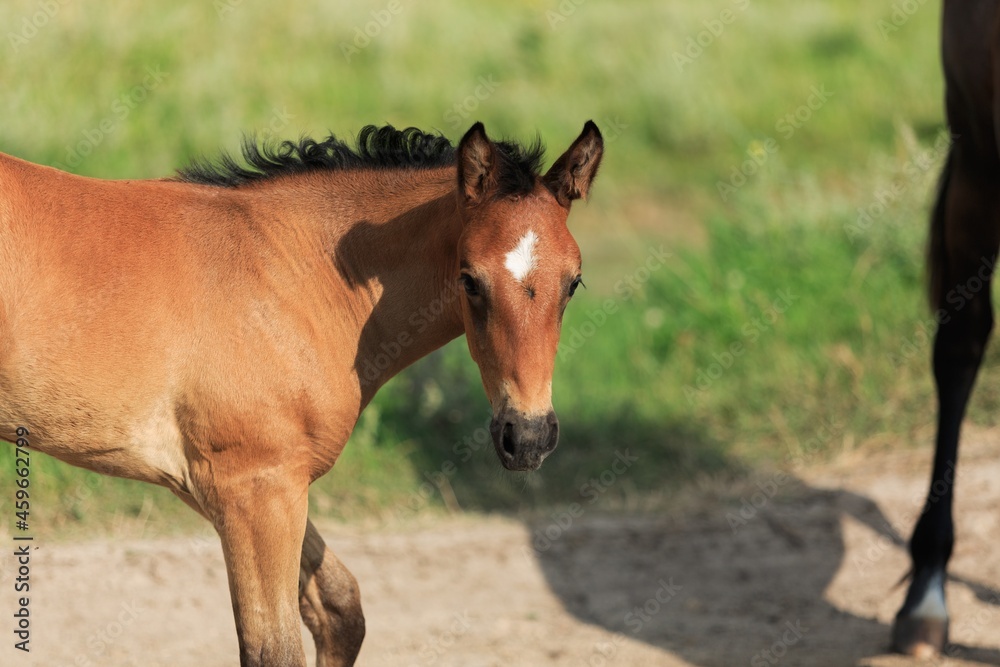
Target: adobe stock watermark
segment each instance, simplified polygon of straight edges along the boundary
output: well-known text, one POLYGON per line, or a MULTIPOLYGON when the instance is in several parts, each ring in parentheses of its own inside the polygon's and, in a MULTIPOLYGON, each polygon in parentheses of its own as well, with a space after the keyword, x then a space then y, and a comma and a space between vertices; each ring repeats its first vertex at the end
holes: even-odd
POLYGON ((385 372, 394 364, 417 339, 423 333, 448 310, 458 297, 460 288, 458 281, 448 281, 437 297, 427 304, 413 311, 407 319, 408 327, 399 332, 394 339, 385 341, 358 365, 360 383, 365 387, 377 383, 385 372))
POLYGON ((649 246, 644 261, 634 270, 617 281, 612 289, 618 298, 607 298, 600 305, 587 313, 587 321, 563 332, 558 346, 557 359, 562 360, 569 358, 585 345, 607 321, 609 317, 617 313, 622 303, 626 302, 633 298, 651 278, 654 274, 666 265, 666 260, 673 257, 673 253, 664 250, 663 245, 657 247, 649 246))
POLYGON ((8 31, 8 41, 15 55, 33 39, 52 21, 59 11, 69 0, 42 0, 36 3, 36 11, 28 15, 22 17, 20 21, 15 24, 17 31, 8 31))
POLYGON ((844 432, 846 424, 836 418, 823 417, 820 421, 819 427, 814 431, 812 436, 804 442, 798 442, 796 448, 788 453, 785 458, 785 465, 800 469, 809 466, 817 456, 822 454, 833 439, 844 432))
POLYGON ((766 667, 777 664, 787 653, 789 648, 798 643, 810 629, 802 624, 801 619, 794 622, 789 621, 784 624, 784 632, 767 648, 760 651, 752 657, 750 661, 751 667, 766 667))
POLYGON ((778 470, 768 480, 755 482, 756 491, 749 496, 742 496, 739 509, 735 512, 727 512, 726 516, 727 522, 734 534, 744 527, 757 516, 758 512, 762 510, 778 492, 791 478, 787 473, 778 470))
POLYGON ((553 512, 549 523, 533 531, 530 549, 527 545, 521 549, 528 560, 548 550, 572 527, 575 520, 583 516, 587 507, 597 502, 639 459, 627 448, 623 451, 616 450, 612 463, 603 471, 580 486, 579 496, 587 502, 574 502, 564 509, 553 512))
POLYGON ((423 665, 438 664, 440 660, 455 644, 463 635, 467 634, 472 627, 472 623, 469 616, 469 612, 465 610, 459 614, 455 614, 447 630, 436 634, 423 643, 417 651, 418 662, 410 662, 408 667, 419 667, 423 665))
POLYGON ((602 119, 600 127, 603 140, 606 145, 614 142, 621 137, 625 130, 629 128, 629 124, 623 123, 619 116, 615 115, 614 117, 606 117, 602 119))
POLYGON ((351 42, 341 42, 340 47, 341 51, 348 63, 363 50, 369 46, 393 21, 403 10, 402 0, 389 0, 385 8, 370 11, 371 20, 360 26, 355 26, 353 32, 353 38, 351 42))
POLYGON ((683 586, 674 582, 673 577, 669 577, 669 580, 659 579, 658 583, 660 586, 654 595, 649 598, 641 605, 637 605, 624 616, 624 622, 633 634, 638 634, 644 625, 662 610, 663 606, 667 604, 683 590, 683 586))
POLYGON ((892 5, 892 12, 889 19, 879 19, 876 24, 883 38, 886 39, 891 34, 899 31, 917 12, 922 7, 926 4, 927 0, 901 0, 892 5))
POLYGON ((220 21, 225 19, 239 8, 244 5, 245 0, 213 0, 213 6, 216 11, 217 16, 220 21))
MULTIPOLYGON (((781 470, 777 470, 768 479, 755 481, 755 492, 741 497, 738 510, 726 512, 726 520, 734 535, 756 518, 769 502, 778 494, 782 487, 795 479, 793 476, 781 470)), ((824 418, 810 439, 798 445, 796 449, 785 458, 785 463, 794 467, 804 467, 813 456, 825 449, 827 444, 843 431, 844 424, 836 419, 824 418)))
POLYGON ((53 165, 67 172, 78 166, 108 137, 116 132, 126 120, 149 95, 158 88, 169 75, 158 66, 146 67, 146 75, 140 83, 120 95, 111 102, 109 113, 94 126, 81 132, 81 139, 74 144, 66 145, 64 161, 53 165))
POLYGON ((682 51, 674 51, 672 55, 673 60, 679 71, 692 64, 704 54, 705 50, 712 46, 723 34, 728 26, 734 23, 739 16, 750 6, 750 0, 733 0, 731 8, 724 9, 715 17, 702 21, 704 28, 696 34, 688 37, 682 51))
MULTIPOLYGON (((731 169, 728 180, 718 180, 716 186, 721 200, 725 202, 752 179, 769 160, 780 151, 781 143, 773 137, 769 136, 762 140, 752 142, 746 153, 746 159, 731 169)), ((790 110, 775 122, 774 131, 785 141, 791 140, 797 131, 812 119, 815 113, 824 107, 835 93, 827 89, 825 84, 811 86, 808 96, 803 103, 790 110)))
MULTIPOLYGON (((667 579, 660 578, 657 582, 659 587, 653 595, 640 605, 635 606, 625 614, 623 619, 624 623, 633 636, 638 635, 644 626, 665 608, 683 589, 683 585, 675 583, 672 576, 667 579)), ((592 653, 586 663, 590 667, 605 667, 612 664, 626 638, 625 633, 615 632, 610 641, 601 642, 595 645, 592 653)))
POLYGON ((438 468, 421 473, 424 480, 417 489, 412 492, 408 498, 390 513, 387 523, 393 520, 403 520, 419 512, 426 507, 436 492, 444 496, 450 492, 451 486, 450 480, 456 475, 460 464, 468 462, 474 454, 491 445, 492 440, 487 424, 480 427, 453 444, 451 450, 454 457, 445 460, 438 468))
POLYGON ((899 515, 899 526, 894 525, 887 520, 883 520, 883 528, 876 537, 870 537, 862 554, 855 553, 852 559, 852 564, 859 573, 863 573, 883 558, 885 554, 895 548, 904 549, 907 543, 893 539, 893 535, 901 535, 906 533, 900 526, 912 526, 930 508, 951 492, 954 487, 956 473, 954 461, 949 461, 941 478, 934 480, 926 496, 921 491, 909 502, 907 510, 899 515))
POLYGON ((776 323, 799 298, 789 289, 778 290, 768 307, 761 311, 760 315, 743 324, 740 330, 741 338, 731 343, 726 349, 712 354, 713 361, 697 371, 694 383, 683 386, 683 392, 688 403, 692 405, 710 389, 712 385, 735 365, 743 354, 765 334, 771 331, 776 323))
POLYGON ((920 184, 927 175, 928 171, 936 167, 950 150, 957 137, 946 130, 941 130, 930 149, 918 152, 903 165, 900 175, 886 187, 876 190, 872 202, 857 209, 857 218, 851 223, 846 223, 843 228, 849 240, 853 243, 868 232, 879 219, 883 217, 892 205, 899 201, 914 184, 920 184))
POLYGON ((271 116, 268 121, 264 126, 260 134, 262 140, 267 141, 276 140, 280 139, 281 133, 295 118, 295 115, 289 112, 285 106, 280 109, 273 107, 271 116))
MULTIPOLYGON (((984 631, 993 631, 997 626, 997 610, 1000 606, 1000 593, 991 590, 988 598, 983 601, 986 606, 980 609, 973 616, 965 612, 952 626, 953 636, 957 635, 962 636, 977 635, 984 631)), ((949 643, 940 655, 933 656, 931 664, 935 667, 942 664, 942 660, 955 659, 962 659, 969 651, 969 647, 956 643, 949 643)))
POLYGON ((915 356, 931 345, 938 327, 951 321, 952 315, 964 309, 968 303, 988 285, 995 269, 996 259, 983 256, 977 271, 944 295, 944 302, 947 306, 938 309, 928 318, 919 322, 916 326, 912 337, 904 337, 903 341, 896 352, 890 352, 888 356, 890 364, 895 368, 899 368, 913 360, 915 356))
POLYGON ((111 648, 123 634, 136 620, 144 612, 135 599, 128 603, 122 603, 120 610, 114 620, 110 621, 86 638, 87 653, 78 654, 73 663, 74 667, 96 667, 107 664, 107 655, 111 648))
POLYGON ((482 103, 489 99, 502 84, 494 79, 494 74, 480 76, 474 89, 460 101, 454 104, 452 108, 444 113, 444 120, 455 130, 462 128, 470 117, 472 113, 476 111, 482 103))
POLYGON ((571 16, 575 13, 578 8, 586 2, 586 0, 562 0, 555 10, 546 10, 546 16, 549 26, 552 30, 556 30, 571 16))
POLYGON ((904 533, 889 522, 884 520, 876 537, 869 536, 865 545, 861 548, 860 554, 857 547, 853 548, 852 564, 858 573, 863 573, 882 559, 886 553, 898 548, 905 548, 905 543, 899 544, 892 536, 904 533))

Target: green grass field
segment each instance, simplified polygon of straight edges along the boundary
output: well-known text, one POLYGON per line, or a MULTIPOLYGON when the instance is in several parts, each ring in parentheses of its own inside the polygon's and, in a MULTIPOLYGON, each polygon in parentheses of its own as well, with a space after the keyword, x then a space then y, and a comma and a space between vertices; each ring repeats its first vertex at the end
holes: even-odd
MULTIPOLYGON (((540 472, 525 477, 503 474, 484 431, 490 411, 462 339, 395 379, 366 413, 337 468, 313 487, 314 511, 350 520, 403 521, 419 513, 450 510, 539 511, 593 496, 604 507, 650 512, 668 504, 675 490, 693 479, 735 477, 756 466, 807 465, 849 447, 926 445, 932 429, 933 396, 928 367, 930 325, 922 289, 926 218, 944 145, 936 5, 922 5, 910 16, 886 3, 714 0, 705 3, 532 1, 422 4, 401 0, 362 7, 292 0, 279 5, 232 0, 178 6, 160 1, 100 11, 81 3, 5 2, 0 21, 8 30, 1 67, 0 151, 84 174, 112 178, 162 177, 194 157, 236 147, 243 130, 269 137, 355 132, 367 122, 436 129, 456 140, 477 119, 496 135, 544 138, 555 157, 592 117, 606 132, 607 154, 592 200, 570 219, 584 252, 586 284, 567 315, 554 389, 563 442, 540 472), (625 452, 639 461, 610 485, 600 484, 601 476, 625 452)), ((32 467, 36 521, 50 534, 165 532, 187 525, 188 510, 159 488, 102 478, 38 456, 32 467)), ((1000 395, 987 381, 974 399, 972 419, 990 422, 1000 395)), ((0 489, 11 489, 13 454, 0 448, 0 489)), ((2 493, 0 516, 10 516, 11 493, 2 493)))

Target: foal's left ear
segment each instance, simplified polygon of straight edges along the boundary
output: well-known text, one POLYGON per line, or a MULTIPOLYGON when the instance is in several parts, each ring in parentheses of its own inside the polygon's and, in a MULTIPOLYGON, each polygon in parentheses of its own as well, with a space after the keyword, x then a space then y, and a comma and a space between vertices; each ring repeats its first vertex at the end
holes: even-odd
POLYGON ((497 166, 496 149, 488 138, 482 122, 476 122, 460 141, 457 151, 459 192, 464 196, 466 204, 474 205, 488 199, 494 192, 496 185, 497 166))
POLYGON ((563 207, 569 208, 572 201, 581 198, 586 198, 591 184, 597 173, 603 153, 603 139, 594 121, 587 121, 581 134, 564 154, 556 161, 545 175, 543 181, 563 207))

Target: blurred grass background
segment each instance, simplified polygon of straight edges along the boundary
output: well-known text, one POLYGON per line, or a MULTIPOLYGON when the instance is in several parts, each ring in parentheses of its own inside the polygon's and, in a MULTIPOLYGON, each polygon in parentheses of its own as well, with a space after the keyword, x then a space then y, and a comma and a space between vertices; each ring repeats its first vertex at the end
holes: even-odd
MULTIPOLYGON (((0 5, 5 37, 0 65, 0 152, 104 178, 162 177, 197 156, 235 148, 243 131, 288 138, 331 131, 347 137, 369 122, 438 130, 455 140, 477 119, 494 135, 544 138, 554 159, 593 117, 607 136, 606 157, 590 204, 577 206, 570 222, 584 252, 586 285, 567 313, 553 396, 563 429, 561 446, 538 473, 520 477, 503 473, 484 432, 490 410, 462 339, 421 362, 385 388, 365 414, 337 468, 312 487, 313 512, 352 521, 397 521, 428 512, 469 510, 525 512, 581 500, 598 487, 601 506, 654 512, 691 480, 727 481, 762 465, 807 465, 855 447, 928 445, 932 432, 933 396, 928 364, 930 327, 922 289, 926 218, 941 157, 942 98, 936 2, 893 20, 893 3, 710 0, 704 3, 579 1, 323 3, 316 0, 119 3, 108 7, 50 0, 12 1, 0 5), (590 484, 626 449, 640 462, 608 489, 590 484), (644 266, 659 252, 670 253, 667 261, 644 266)), ((171 494, 151 486, 99 477, 38 455, 31 463, 38 529, 65 536, 96 529, 118 534, 162 534, 196 519, 171 494)), ((972 419, 989 423, 1000 396, 986 381, 973 400, 972 419)), ((0 489, 11 489, 13 454, 0 447, 0 489)), ((12 492, 0 494, 0 516, 10 516, 12 492)))

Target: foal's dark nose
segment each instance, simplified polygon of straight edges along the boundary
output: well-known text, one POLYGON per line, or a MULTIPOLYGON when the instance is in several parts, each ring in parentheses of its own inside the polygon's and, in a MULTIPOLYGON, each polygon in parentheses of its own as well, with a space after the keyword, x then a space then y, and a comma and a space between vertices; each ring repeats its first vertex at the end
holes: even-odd
POLYGON ((538 469, 546 456, 554 450, 558 442, 559 426, 557 417, 553 411, 541 416, 528 417, 515 410, 505 408, 491 421, 490 430, 497 453, 504 467, 513 471, 530 471, 538 469))

